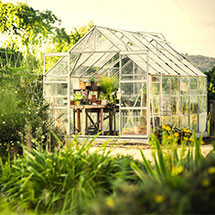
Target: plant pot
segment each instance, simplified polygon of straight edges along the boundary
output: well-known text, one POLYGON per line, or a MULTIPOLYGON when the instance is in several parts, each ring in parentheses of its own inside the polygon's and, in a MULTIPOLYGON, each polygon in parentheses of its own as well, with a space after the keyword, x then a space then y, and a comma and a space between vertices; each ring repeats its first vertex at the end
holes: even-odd
POLYGON ((88 101, 84 99, 80 101, 82 105, 87 105, 88 103, 88 101))
POLYGON ((74 101, 72 100, 70 100, 70 105, 74 105, 74 101))
POLYGON ((96 103, 96 95, 92 95, 91 98, 92 102, 95 103, 96 103))
POLYGON ((75 101, 75 105, 78 105, 76 106, 80 105, 80 101, 75 101))
POLYGON ((96 90, 97 88, 97 82, 93 81, 91 81, 91 90, 96 90))
POLYGON ((102 105, 107 105, 107 100, 105 99, 104 98, 101 102, 102 105))
POLYGON ((101 105, 102 101, 103 100, 98 100, 95 102, 99 105, 101 105))

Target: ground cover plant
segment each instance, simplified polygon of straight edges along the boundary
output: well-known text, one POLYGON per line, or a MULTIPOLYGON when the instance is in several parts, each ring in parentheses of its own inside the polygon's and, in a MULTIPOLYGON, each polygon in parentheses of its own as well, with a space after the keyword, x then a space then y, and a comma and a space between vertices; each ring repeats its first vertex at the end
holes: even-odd
POLYGON ((215 156, 215 152, 213 149, 206 158, 201 154, 201 148, 202 138, 197 139, 194 134, 194 141, 188 145, 184 141, 178 148, 175 136, 166 139, 167 143, 161 146, 158 139, 154 135, 151 139, 151 143, 153 162, 148 161, 141 150, 143 162, 136 161, 131 157, 126 156, 110 157, 110 148, 107 148, 108 141, 99 147, 97 151, 93 153, 88 151, 95 143, 94 139, 81 142, 77 136, 71 141, 62 141, 56 136, 59 145, 51 151, 49 147, 50 143, 47 143, 47 148, 45 149, 39 145, 33 148, 25 147, 24 153, 13 160, 9 160, 5 163, 1 162, 0 173, 0 192, 2 204, 1 211, 10 211, 10 213, 43 214, 139 214, 147 213, 162 214, 185 214, 210 213, 215 211, 214 204, 215 156))

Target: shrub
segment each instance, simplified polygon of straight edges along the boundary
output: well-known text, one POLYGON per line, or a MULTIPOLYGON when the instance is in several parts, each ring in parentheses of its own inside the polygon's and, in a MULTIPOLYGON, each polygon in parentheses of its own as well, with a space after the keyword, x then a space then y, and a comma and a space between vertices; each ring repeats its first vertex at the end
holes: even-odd
MULTIPOLYGON (((121 180, 134 181, 139 179, 131 171, 129 164, 132 158, 126 157, 111 158, 109 155, 110 151, 105 149, 105 145, 100 147, 100 152, 90 153, 89 152, 90 147, 94 144, 93 140, 82 143, 75 137, 71 143, 66 143, 65 149, 57 149, 52 153, 40 147, 33 149, 25 149, 23 155, 13 161, 11 165, 8 162, 1 166, 1 171, 0 184, 1 191, 7 198, 13 206, 13 208, 19 208, 25 211, 31 211, 41 213, 75 213, 79 214, 86 210, 86 201, 95 200, 98 193, 102 193, 108 195, 113 192, 114 182, 121 180)), ((138 162, 137 165, 141 166, 138 162)))

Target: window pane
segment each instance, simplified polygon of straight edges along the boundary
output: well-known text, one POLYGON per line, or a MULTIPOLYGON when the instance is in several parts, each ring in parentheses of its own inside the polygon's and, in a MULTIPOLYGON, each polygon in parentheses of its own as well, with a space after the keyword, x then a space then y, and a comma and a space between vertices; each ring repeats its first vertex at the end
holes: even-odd
POLYGON ((170 78, 168 77, 163 77, 162 80, 162 94, 168 94, 169 96, 170 92, 170 78))
POLYGON ((189 91, 188 90, 189 83, 187 78, 183 77, 184 78, 181 78, 180 86, 180 90, 182 95, 187 95, 189 91))
POLYGON ((121 98, 122 106, 125 107, 146 107, 146 83, 121 83, 122 96, 121 98))
POLYGON ((154 95, 159 95, 160 93, 160 83, 152 83, 151 86, 151 94, 154 95))
POLYGON ((121 127, 122 135, 146 135, 147 130, 146 115, 146 110, 122 110, 121 113, 121 127))
POLYGON ((207 92, 207 79, 203 77, 199 77, 199 88, 200 94, 206 94, 207 92))
POLYGON ((176 77, 172 77, 171 80, 171 94, 174 95, 179 95, 180 91, 179 85, 180 83, 180 78, 176 77))
POLYGON ((152 115, 156 115, 160 113, 160 97, 159 96, 155 96, 151 98, 150 101, 150 107, 151 113, 152 115))

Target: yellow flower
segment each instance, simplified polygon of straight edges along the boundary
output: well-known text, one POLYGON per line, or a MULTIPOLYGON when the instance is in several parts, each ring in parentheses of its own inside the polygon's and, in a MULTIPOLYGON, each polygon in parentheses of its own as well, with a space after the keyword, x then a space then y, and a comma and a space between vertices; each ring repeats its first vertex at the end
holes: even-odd
POLYGON ((112 198, 108 198, 106 199, 106 203, 109 207, 113 208, 115 204, 114 203, 113 199, 112 198))
POLYGON ((189 138, 189 141, 193 142, 195 140, 193 138, 189 138))
POLYGON ((187 128, 186 127, 183 131, 186 133, 189 133, 191 131, 187 128))
POLYGON ((202 140, 201 144, 205 144, 204 140, 203 142, 202 140))
POLYGON ((165 196, 163 195, 155 195, 154 198, 157 203, 161 203, 165 200, 165 196))
POLYGON ((183 166, 178 166, 177 168, 173 168, 172 171, 172 173, 176 175, 181 174, 184 170, 183 166))
POLYGON ((184 137, 184 140, 188 141, 188 137, 184 137))
POLYGON ((163 124, 162 127, 164 129, 166 129, 166 124, 163 124))
POLYGON ((171 139, 171 136, 168 136, 168 139, 171 139))
POLYGON ((174 134, 175 137, 178 137, 179 135, 176 131, 174 134))
POLYGON ((166 126, 166 130, 170 131, 172 129, 168 126, 166 126))
POLYGON ((208 169, 209 174, 214 174, 215 172, 215 167, 213 166, 208 169))
POLYGON ((210 185, 210 181, 208 179, 204 179, 201 181, 201 185, 205 187, 208 187, 210 185))

